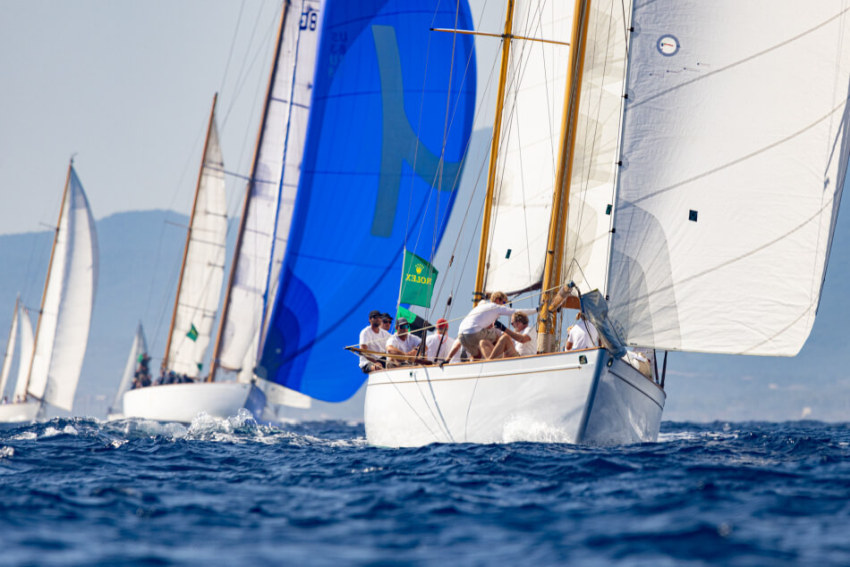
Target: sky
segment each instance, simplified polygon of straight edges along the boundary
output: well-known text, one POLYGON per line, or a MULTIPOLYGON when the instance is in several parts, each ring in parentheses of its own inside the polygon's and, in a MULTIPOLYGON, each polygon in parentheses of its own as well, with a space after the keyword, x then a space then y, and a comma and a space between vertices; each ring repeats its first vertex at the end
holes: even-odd
MULTIPOLYGON (((228 177, 229 215, 238 216, 244 188, 242 177, 249 171, 279 17, 280 0, 147 0, 143 2, 95 0, 0 0, 0 175, 0 235, 42 231, 55 226, 68 162, 72 155, 96 220, 124 211, 163 209, 189 213, 212 96, 219 92, 218 115, 226 170, 237 174, 228 177)), ((781 380, 807 372, 828 381, 836 370, 822 366, 837 351, 843 357, 850 340, 845 321, 835 314, 850 313, 844 302, 849 270, 841 269, 850 244, 850 228, 840 215, 824 297, 811 339, 797 360, 764 361, 749 357, 705 357, 675 354, 672 358, 670 391, 679 399, 698 396, 709 400, 700 418, 724 414, 722 410, 740 406, 744 415, 748 406, 771 396, 791 395, 781 380), (728 377, 747 381, 748 387, 726 393, 728 377), (701 379, 702 389, 681 390, 701 379), (771 374, 770 381, 759 381, 759 376, 771 374)), ((499 32, 502 16, 499 0, 471 0, 472 11, 481 28, 499 32)), ((493 68, 486 51, 497 52, 498 40, 477 40, 479 87, 493 68)), ((847 398, 843 389, 834 389, 818 394, 824 398, 847 398)), ((803 416, 808 405, 803 399, 789 415, 803 416)), ((677 414, 674 401, 668 415, 684 418, 695 414, 677 414)), ((843 407, 835 406, 829 416, 839 416, 843 407)), ((160 227, 152 227, 153 239, 160 227)))

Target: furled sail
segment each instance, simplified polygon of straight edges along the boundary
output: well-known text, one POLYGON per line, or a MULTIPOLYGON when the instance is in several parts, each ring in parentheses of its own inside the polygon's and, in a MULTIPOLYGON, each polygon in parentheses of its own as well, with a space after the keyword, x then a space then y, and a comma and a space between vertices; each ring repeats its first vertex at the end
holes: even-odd
POLYGON ((21 339, 20 343, 18 373, 13 396, 13 400, 22 400, 26 397, 27 391, 27 381, 30 371, 34 342, 34 337, 32 325, 28 311, 25 307, 21 306, 20 325, 20 333, 21 339))
POLYGON ((430 31, 431 27, 471 29, 472 19, 466 2, 439 3, 433 0, 371 0, 326 2, 301 178, 274 310, 264 345, 258 375, 323 401, 342 401, 356 392, 365 378, 341 346, 354 343, 370 309, 392 309, 398 293, 403 248, 429 259, 439 241, 454 200, 456 182, 471 131, 475 100, 475 69, 473 43, 471 37, 430 31))
POLYGON ((198 375, 209 344, 214 320, 221 293, 226 250, 227 206, 223 158, 215 118, 215 102, 210 117, 207 140, 202 161, 186 243, 183 267, 177 292, 171 330, 164 365, 165 369, 193 377, 198 375))
POLYGON ((19 307, 20 299, 18 298, 15 304, 15 309, 11 325, 3 362, 2 369, 0 372, 0 398, 4 395, 5 390, 11 370, 17 338, 17 333, 19 314, 19 307))
POLYGON ((98 270, 98 256, 94 221, 82 186, 72 165, 69 172, 59 224, 57 232, 35 339, 35 346, 28 390, 35 397, 70 412, 80 375, 88 337, 98 270))
POLYGON ((228 291, 225 301, 215 363, 223 368, 236 371, 240 369, 249 349, 261 330, 268 287, 276 285, 297 187, 302 148, 306 134, 306 122, 309 111, 309 98, 318 43, 321 2, 317 0, 302 0, 284 3, 284 13, 251 178, 246 191, 246 197, 228 291))
POLYGON ((485 288, 490 291, 499 290, 511 293, 539 285, 543 275, 553 191, 558 169, 559 140, 563 118, 565 85, 569 62, 569 44, 573 22, 573 3, 561 0, 516 0, 512 25, 513 35, 547 41, 513 40, 511 46, 496 176, 497 180, 490 231, 485 288))
POLYGON ((609 286, 611 313, 628 344, 676 350, 767 355, 794 355, 803 346, 815 318, 850 149, 848 107, 850 80, 850 5, 836 0, 805 4, 789 0, 734 1, 659 0, 634 6, 622 151, 609 286))
POLYGON ((564 249, 563 280, 574 282, 583 293, 597 289, 604 295, 606 290, 610 243, 611 215, 614 200, 615 182, 619 152, 618 145, 621 128, 626 61, 627 22, 623 20, 630 10, 630 2, 624 3, 620 0, 594 0, 589 7, 587 40, 581 85, 580 106, 576 131, 576 140, 571 177, 566 240, 564 249))
POLYGON ((140 360, 139 359, 140 355, 146 354, 148 350, 147 344, 143 328, 141 323, 139 323, 132 343, 119 386, 112 404, 108 413, 122 407, 124 394, 131 388, 140 360))

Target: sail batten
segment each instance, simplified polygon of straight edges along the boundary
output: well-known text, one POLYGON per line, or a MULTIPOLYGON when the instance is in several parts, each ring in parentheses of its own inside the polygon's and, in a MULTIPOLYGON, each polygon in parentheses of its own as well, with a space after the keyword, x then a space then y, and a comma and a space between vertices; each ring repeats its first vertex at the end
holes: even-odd
POLYGON ((795 355, 810 333, 819 299, 839 201, 846 175, 848 154, 847 101, 850 90, 850 12, 841 2, 823 2, 801 11, 797 2, 718 2, 712 3, 661 1, 635 6, 624 127, 609 289, 611 313, 629 344, 676 350, 767 355, 795 355), (772 14, 770 26, 757 25, 768 11, 772 14))

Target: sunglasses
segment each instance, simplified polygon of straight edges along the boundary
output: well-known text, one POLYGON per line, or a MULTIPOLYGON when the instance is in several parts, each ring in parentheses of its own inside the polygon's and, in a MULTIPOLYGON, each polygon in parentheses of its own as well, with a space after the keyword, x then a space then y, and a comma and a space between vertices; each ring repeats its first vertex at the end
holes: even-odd
POLYGON ((409 329, 410 326, 408 325, 402 325, 398 327, 401 329, 409 329))

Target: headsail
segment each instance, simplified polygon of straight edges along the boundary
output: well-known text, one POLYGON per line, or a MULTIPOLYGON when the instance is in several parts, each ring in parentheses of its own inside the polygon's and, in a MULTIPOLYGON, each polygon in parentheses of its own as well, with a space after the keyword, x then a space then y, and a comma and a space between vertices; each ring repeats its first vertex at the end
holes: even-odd
POLYGON ((323 401, 341 401, 353 395, 365 379, 342 346, 354 342, 370 309, 391 309, 396 301, 403 248, 430 259, 444 229, 471 129, 475 100, 473 42, 469 37, 429 31, 431 27, 471 29, 472 21, 466 1, 439 4, 431 0, 370 0, 358 2, 335 1, 326 3, 305 155, 289 240, 272 319, 263 349, 260 372, 268 379, 323 401))
POLYGON ((34 342, 34 334, 28 310, 21 305, 20 324, 20 335, 21 337, 19 355, 19 362, 17 378, 13 396, 13 400, 21 400, 25 399, 27 392, 27 381, 31 365, 34 342))
POLYGON ((0 372, 0 398, 4 395, 5 390, 11 369, 14 356, 14 352, 17 340, 17 333, 19 313, 20 296, 16 300, 14 313, 11 325, 3 362, 0 372))
POLYGON ((818 303, 850 149, 848 105, 850 78, 850 9, 846 2, 828 1, 802 5, 790 0, 733 1, 661 0, 637 4, 634 11, 622 153, 609 287, 611 312, 628 344, 675 350, 771 355, 796 355, 810 333, 818 303))
POLYGON ((107 413, 112 413, 117 409, 122 407, 124 393, 130 389, 134 379, 136 370, 140 361, 139 359, 140 355, 146 354, 148 350, 143 328, 141 323, 139 323, 131 347, 122 377, 114 399, 107 413))
POLYGON ((183 267, 176 294, 174 312, 163 365, 164 369, 194 377, 198 375, 208 347, 214 320, 221 293, 225 259, 227 224, 226 213, 227 207, 223 158, 215 118, 215 99, 209 120, 207 138, 197 184, 184 253, 183 267))
POLYGON ((98 270, 98 257, 95 227, 87 199, 73 166, 69 166, 69 173, 57 232, 37 330, 28 390, 35 397, 70 412, 79 379, 87 343, 98 270))

